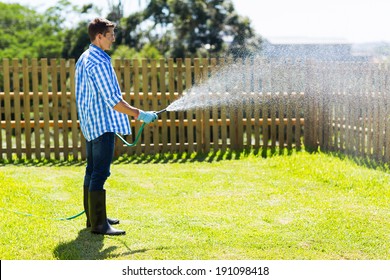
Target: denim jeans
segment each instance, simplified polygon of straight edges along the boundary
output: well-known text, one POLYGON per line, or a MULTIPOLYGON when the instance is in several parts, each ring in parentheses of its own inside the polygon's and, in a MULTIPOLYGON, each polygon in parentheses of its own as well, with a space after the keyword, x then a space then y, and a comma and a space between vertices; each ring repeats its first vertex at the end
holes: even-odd
POLYGON ((88 187, 90 191, 94 191, 103 190, 104 183, 110 175, 110 166, 112 162, 114 151, 115 137, 115 133, 108 132, 91 141, 86 141, 87 161, 86 171, 84 179, 84 187, 88 187))

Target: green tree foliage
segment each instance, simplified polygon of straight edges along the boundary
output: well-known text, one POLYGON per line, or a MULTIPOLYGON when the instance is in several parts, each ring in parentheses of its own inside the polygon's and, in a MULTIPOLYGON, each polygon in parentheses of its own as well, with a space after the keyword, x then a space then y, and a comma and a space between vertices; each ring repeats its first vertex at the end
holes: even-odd
POLYGON ((140 51, 138 51, 125 45, 121 45, 118 47, 116 49, 112 55, 113 60, 114 59, 140 59, 144 58, 151 59, 158 59, 163 58, 163 57, 159 51, 153 45, 149 44, 145 44, 140 51))
MULTIPOLYGON (((254 51, 258 51, 261 45, 261 39, 252 30, 249 19, 239 16, 235 10, 231 0, 145 0, 145 9, 123 18, 123 0, 111 0, 110 5, 110 11, 106 17, 118 24, 116 32, 117 36, 113 51, 116 57, 122 58, 137 57, 155 58, 166 57, 215 57, 230 54, 237 56, 245 56, 254 51)), ((73 5, 67 0, 60 0, 43 14, 18 4, 10 4, 0 3, 0 58, 37 58, 48 57, 78 58, 90 43, 87 31, 87 26, 92 14, 98 12, 98 8, 92 4, 80 7, 73 5)))
POLYGON ((83 19, 82 15, 87 15, 92 12, 95 12, 99 9, 92 4, 88 4, 79 8, 76 6, 71 7, 71 11, 80 17, 82 19, 78 22, 77 22, 73 28, 67 28, 64 35, 63 42, 62 57, 67 59, 69 58, 73 58, 77 59, 85 50, 90 45, 90 40, 87 31, 88 24, 90 19, 83 19))
POLYGON ((73 58, 77 59, 84 51, 90 45, 90 40, 87 31, 88 21, 80 21, 75 28, 66 30, 63 41, 62 57, 67 59, 69 58, 73 58))
POLYGON ((241 17, 235 12, 233 4, 230 0, 149 0, 145 9, 141 12, 137 12, 122 20, 123 29, 121 41, 132 48, 139 50, 147 43, 154 45, 158 50, 166 56, 175 57, 216 56, 224 54, 227 52, 236 56, 244 56, 249 54, 254 51, 258 51, 261 45, 261 38, 256 35, 250 25, 249 19, 241 17))
POLYGON ((58 21, 53 14, 40 14, 35 11, 17 4, 8 4, 0 2, 0 58, 31 58, 36 57, 40 58, 44 57, 49 58, 60 57, 62 46, 62 31, 58 21))

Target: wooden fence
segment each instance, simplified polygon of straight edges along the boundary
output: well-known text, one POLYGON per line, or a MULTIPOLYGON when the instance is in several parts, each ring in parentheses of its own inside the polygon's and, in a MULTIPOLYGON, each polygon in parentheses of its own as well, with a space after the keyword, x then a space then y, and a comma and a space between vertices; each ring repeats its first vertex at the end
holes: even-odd
POLYGON ((368 63, 332 63, 320 63, 312 64, 309 68, 311 82, 305 92, 308 108, 305 118, 306 129, 308 129, 306 144, 310 146, 318 145, 324 151, 335 151, 361 157, 367 157, 382 162, 390 162, 390 70, 388 64, 368 63))
MULTIPOLYGON (((240 86, 239 90, 246 93, 246 98, 233 107, 224 104, 205 110, 196 109, 183 112, 169 112, 161 114, 159 120, 145 127, 140 143, 132 148, 126 147, 118 140, 116 147, 116 156, 124 154, 151 154, 171 152, 201 152, 252 149, 301 148, 303 138, 306 147, 334 150, 372 156, 378 159, 388 160, 387 135, 387 124, 379 124, 381 120, 387 120, 388 108, 381 103, 388 95, 388 69, 386 65, 368 64, 369 69, 362 79, 354 80, 354 89, 365 80, 375 79, 376 89, 366 83, 356 92, 344 82, 355 79, 349 72, 353 65, 334 63, 322 63, 303 61, 268 61, 261 59, 252 59, 234 62, 214 59, 164 59, 156 61, 136 60, 114 61, 114 68, 119 79, 124 99, 134 106, 147 110, 159 110, 165 108, 185 93, 186 89, 207 80, 224 67, 241 65, 236 79, 240 86), (352 108, 365 105, 360 113, 347 112, 346 108, 352 108), (345 100, 355 101, 357 97, 362 103, 352 105, 345 100), (352 131, 360 135, 358 142, 354 140, 356 136, 352 131)), ((1 108, 0 159, 26 158, 31 159, 85 159, 85 143, 78 124, 74 90, 75 60, 52 59, 12 60, 4 59, 0 68, 0 100, 1 108)), ((141 125, 139 121, 131 120, 133 135, 125 138, 131 143, 141 125)), ((226 80, 226 92, 230 84, 226 80)))

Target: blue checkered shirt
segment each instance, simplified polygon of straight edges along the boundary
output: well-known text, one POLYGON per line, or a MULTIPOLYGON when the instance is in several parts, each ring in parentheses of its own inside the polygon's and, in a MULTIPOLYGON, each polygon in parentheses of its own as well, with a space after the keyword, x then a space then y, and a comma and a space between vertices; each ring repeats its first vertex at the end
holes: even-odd
POLYGON ((97 46, 91 44, 89 48, 81 55, 76 64, 75 82, 76 86, 76 100, 80 124, 82 132, 87 141, 95 139, 104 133, 109 132, 113 132, 126 135, 131 133, 129 118, 126 114, 120 113, 112 108, 122 99, 122 95, 116 75, 112 66, 110 56, 97 46))

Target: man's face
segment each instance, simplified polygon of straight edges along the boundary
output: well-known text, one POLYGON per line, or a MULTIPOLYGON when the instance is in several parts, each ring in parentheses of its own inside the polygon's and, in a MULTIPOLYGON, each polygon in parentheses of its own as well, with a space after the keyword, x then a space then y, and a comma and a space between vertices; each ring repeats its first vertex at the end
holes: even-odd
POLYGON ((110 49, 112 45, 115 41, 115 37, 114 28, 113 27, 108 29, 110 30, 104 35, 102 34, 98 34, 99 46, 103 51, 110 50, 110 49))

